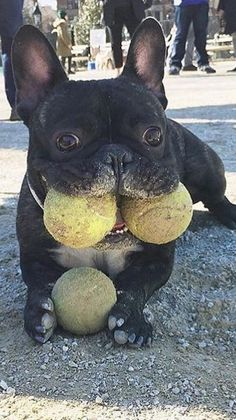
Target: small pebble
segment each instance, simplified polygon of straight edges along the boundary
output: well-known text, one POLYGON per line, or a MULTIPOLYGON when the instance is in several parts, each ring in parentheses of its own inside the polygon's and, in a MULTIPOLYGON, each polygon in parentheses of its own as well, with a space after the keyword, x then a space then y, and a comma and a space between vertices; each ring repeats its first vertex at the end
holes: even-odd
POLYGON ((173 389, 172 387, 172 393, 177 394, 181 393, 180 392, 180 389, 178 387, 174 387, 173 389))
POLYGON ((97 396, 95 400, 96 403, 98 404, 102 404, 103 403, 103 399, 99 396, 97 396))
POLYGON ((70 367, 76 368, 79 366, 73 361, 69 361, 68 364, 70 367))
POLYGON ((198 347, 201 349, 205 349, 203 348, 207 347, 207 343, 204 341, 202 341, 198 343, 198 347))
POLYGON ((4 391, 7 390, 8 386, 6 382, 3 380, 1 380, 0 383, 0 389, 1 387, 4 391))
POLYGON ((229 404, 230 409, 232 409, 235 404, 235 400, 231 400, 230 399, 229 404))

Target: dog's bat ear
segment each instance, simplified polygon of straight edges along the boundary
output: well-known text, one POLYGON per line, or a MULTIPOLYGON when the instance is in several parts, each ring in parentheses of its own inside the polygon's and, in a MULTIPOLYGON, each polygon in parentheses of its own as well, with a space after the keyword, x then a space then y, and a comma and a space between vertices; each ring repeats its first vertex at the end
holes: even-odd
POLYGON ((66 80, 67 76, 52 46, 41 32, 36 28, 30 25, 25 25, 20 28, 15 37, 12 47, 12 63, 16 89, 16 96, 17 112, 27 125, 30 116, 39 103, 54 86, 66 80))
POLYGON ((125 66, 123 72, 123 74, 131 78, 136 77, 148 86, 157 96, 165 109, 167 105, 167 100, 162 80, 164 76, 164 70, 166 54, 165 38, 161 27, 157 20, 151 16, 142 21, 136 30, 132 38, 129 49, 125 66))

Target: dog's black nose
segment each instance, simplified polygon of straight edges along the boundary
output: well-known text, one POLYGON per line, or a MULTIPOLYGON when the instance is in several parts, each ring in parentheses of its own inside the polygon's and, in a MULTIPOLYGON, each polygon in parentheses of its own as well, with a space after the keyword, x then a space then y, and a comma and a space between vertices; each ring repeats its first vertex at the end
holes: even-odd
POLYGON ((132 153, 126 148, 120 145, 107 145, 103 147, 103 162, 112 166, 112 168, 114 171, 115 175, 119 176, 119 175, 123 173, 127 164, 131 163, 133 159, 132 153))

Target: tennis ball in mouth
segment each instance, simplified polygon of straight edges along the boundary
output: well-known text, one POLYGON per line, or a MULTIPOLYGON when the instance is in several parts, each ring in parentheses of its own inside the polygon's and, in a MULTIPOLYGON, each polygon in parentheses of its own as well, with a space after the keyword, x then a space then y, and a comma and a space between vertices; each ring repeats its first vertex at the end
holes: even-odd
POLYGON ((50 189, 47 194, 44 204, 44 224, 49 233, 59 242, 67 246, 74 248, 82 248, 92 246, 102 240, 105 236, 114 226, 116 219, 116 204, 115 197, 107 194, 101 197, 89 196, 70 196, 57 191, 54 189, 50 189))
POLYGON ((148 243, 159 244, 165 244, 177 238, 187 229, 192 217, 192 201, 190 195, 185 187, 182 183, 179 183, 177 189, 173 192, 150 199, 141 199, 135 200, 131 198, 123 198, 121 206, 121 212, 122 216, 125 221, 128 228, 134 236, 143 241, 148 243))
POLYGON ((52 293, 52 298, 55 306, 55 310, 58 323, 65 329, 77 335, 85 335, 95 333, 103 329, 106 325, 109 312, 116 302, 116 290, 111 280, 103 273, 93 268, 83 267, 79 268, 74 268, 69 270, 60 277, 55 284, 52 293))

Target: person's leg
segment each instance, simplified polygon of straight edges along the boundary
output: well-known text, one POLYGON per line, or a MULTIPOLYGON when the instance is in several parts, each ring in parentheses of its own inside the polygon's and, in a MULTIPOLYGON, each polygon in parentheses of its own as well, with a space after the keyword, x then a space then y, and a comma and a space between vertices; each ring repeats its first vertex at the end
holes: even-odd
MULTIPOLYGON (((236 57, 236 32, 234 32, 230 35, 232 35, 232 39, 234 52, 234 56, 236 57)), ((228 70, 228 72, 236 72, 236 67, 232 68, 234 69, 228 70)))
POLYGON ((236 56, 236 32, 233 32, 232 34, 232 38, 234 53, 235 58, 236 56))
POLYGON ((61 62, 64 69, 65 69, 65 67, 66 57, 61 57, 61 62))
POLYGON ((13 75, 11 60, 11 47, 13 39, 9 37, 5 37, 3 36, 1 37, 2 47, 2 58, 3 70, 5 87, 5 91, 7 98, 8 101, 12 109, 15 107, 15 96, 16 92, 14 80, 13 75))
POLYGON ((72 56, 68 56, 68 74, 74 74, 74 71, 73 73, 71 66, 72 68, 72 56))
POLYGON ((195 44, 194 34, 193 25, 192 23, 189 28, 188 37, 187 35, 186 49, 183 61, 183 70, 197 70, 197 66, 196 68, 193 64, 193 56, 195 44))
POLYGON ((124 24, 126 27, 130 36, 131 39, 137 27, 141 21, 140 21, 134 16, 132 8, 130 8, 130 10, 128 9, 126 14, 124 17, 124 24))
POLYGON ((193 17, 193 24, 195 39, 195 46, 197 50, 198 54, 198 66, 200 67, 209 65, 209 60, 208 55, 206 49, 207 29, 208 23, 208 19, 209 5, 206 3, 202 4, 193 6, 194 10, 193 17))
POLYGON ((181 70, 182 64, 181 63, 185 53, 185 48, 188 32, 192 17, 191 18, 192 12, 192 6, 177 6, 175 9, 175 17, 176 33, 170 57, 170 71, 171 67, 175 67, 181 70))
POLYGON ((166 43, 167 53, 166 64, 168 68, 169 66, 170 60, 171 54, 172 56, 173 43, 175 38, 176 32, 176 28, 175 24, 174 24, 171 29, 170 33, 167 38, 166 43))
POLYGON ((136 29, 141 21, 142 20, 138 20, 134 14, 132 7, 132 5, 128 2, 127 1, 127 6, 120 8, 119 13, 120 11, 120 18, 124 26, 126 27, 129 34, 130 38, 131 39, 136 29))
POLYGON ((110 36, 111 46, 113 57, 115 68, 118 69, 122 67, 123 63, 122 43, 122 28, 123 26, 121 22, 118 22, 111 26, 109 29, 110 36))

